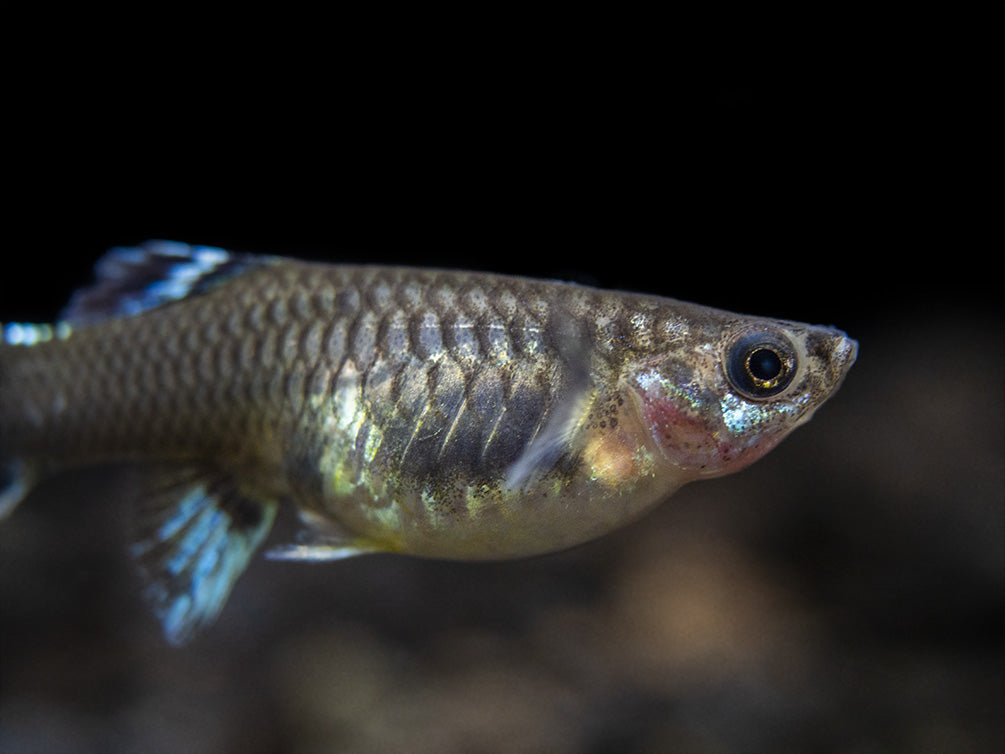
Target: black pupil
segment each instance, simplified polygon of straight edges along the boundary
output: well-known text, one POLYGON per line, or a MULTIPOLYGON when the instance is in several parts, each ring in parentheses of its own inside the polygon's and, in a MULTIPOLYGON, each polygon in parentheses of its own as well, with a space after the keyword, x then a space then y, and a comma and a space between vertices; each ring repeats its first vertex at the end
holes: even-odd
POLYGON ((758 380, 769 382, 777 378, 782 371, 783 366, 780 358, 774 351, 762 347, 752 352, 748 360, 748 368, 751 375, 758 380))

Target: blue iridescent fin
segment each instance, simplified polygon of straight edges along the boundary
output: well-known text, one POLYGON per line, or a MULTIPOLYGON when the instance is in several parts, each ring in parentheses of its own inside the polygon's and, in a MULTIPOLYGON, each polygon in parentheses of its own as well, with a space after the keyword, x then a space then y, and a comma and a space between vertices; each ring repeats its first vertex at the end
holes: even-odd
POLYGON ((23 463, 18 459, 0 459, 0 520, 6 517, 27 494, 35 483, 36 476, 34 467, 23 463))
POLYGON ((248 269, 272 263, 275 257, 237 254, 210 246, 195 246, 169 241, 150 241, 135 247, 112 248, 95 265, 96 280, 91 286, 78 290, 62 313, 62 319, 75 328, 111 318, 130 316, 203 291, 248 269))
POLYGON ((160 621, 166 638, 174 645, 184 644, 199 630, 214 621, 225 603, 234 584, 271 528, 278 507, 275 501, 241 488, 229 475, 200 468, 159 466, 144 470, 143 499, 136 502, 142 513, 137 519, 137 537, 131 549, 147 582, 144 595, 160 621))

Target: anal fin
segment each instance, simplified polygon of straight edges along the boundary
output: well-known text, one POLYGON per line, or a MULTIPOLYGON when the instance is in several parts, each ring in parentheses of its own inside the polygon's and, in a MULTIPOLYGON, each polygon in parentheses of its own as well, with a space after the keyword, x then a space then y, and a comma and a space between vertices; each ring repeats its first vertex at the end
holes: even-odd
POLYGON ((182 645, 216 619, 237 580, 271 528, 278 506, 275 499, 248 486, 242 486, 229 474, 206 467, 159 465, 141 469, 135 541, 130 548, 147 583, 144 595, 160 622, 166 638, 174 645, 182 645))

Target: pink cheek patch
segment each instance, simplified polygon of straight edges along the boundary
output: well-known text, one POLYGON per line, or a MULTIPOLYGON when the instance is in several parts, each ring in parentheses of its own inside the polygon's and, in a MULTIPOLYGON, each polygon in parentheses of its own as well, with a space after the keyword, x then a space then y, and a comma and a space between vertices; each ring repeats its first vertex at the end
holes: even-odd
POLYGON ((741 469, 759 459, 777 444, 777 439, 765 436, 737 443, 725 427, 718 405, 701 406, 683 405, 657 390, 643 390, 636 393, 642 418, 665 459, 686 476, 695 478, 722 475, 741 469))
POLYGON ((721 423, 712 422, 698 410, 690 406, 680 407, 658 390, 644 390, 636 393, 643 421, 666 460, 691 476, 701 476, 709 472, 709 466, 718 465, 715 459, 721 453, 723 444, 718 437, 721 433, 721 423))

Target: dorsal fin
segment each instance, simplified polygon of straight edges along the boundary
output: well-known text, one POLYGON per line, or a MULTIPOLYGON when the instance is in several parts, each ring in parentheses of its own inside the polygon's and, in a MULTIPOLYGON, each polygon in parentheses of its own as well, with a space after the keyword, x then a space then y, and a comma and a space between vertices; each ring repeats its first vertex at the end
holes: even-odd
POLYGON ((219 248, 156 240, 147 242, 135 247, 120 247, 109 250, 95 265, 95 283, 76 292, 62 314, 63 320, 75 327, 87 325, 111 318, 130 316, 203 291, 250 268, 272 263, 272 257, 232 253, 219 248))

